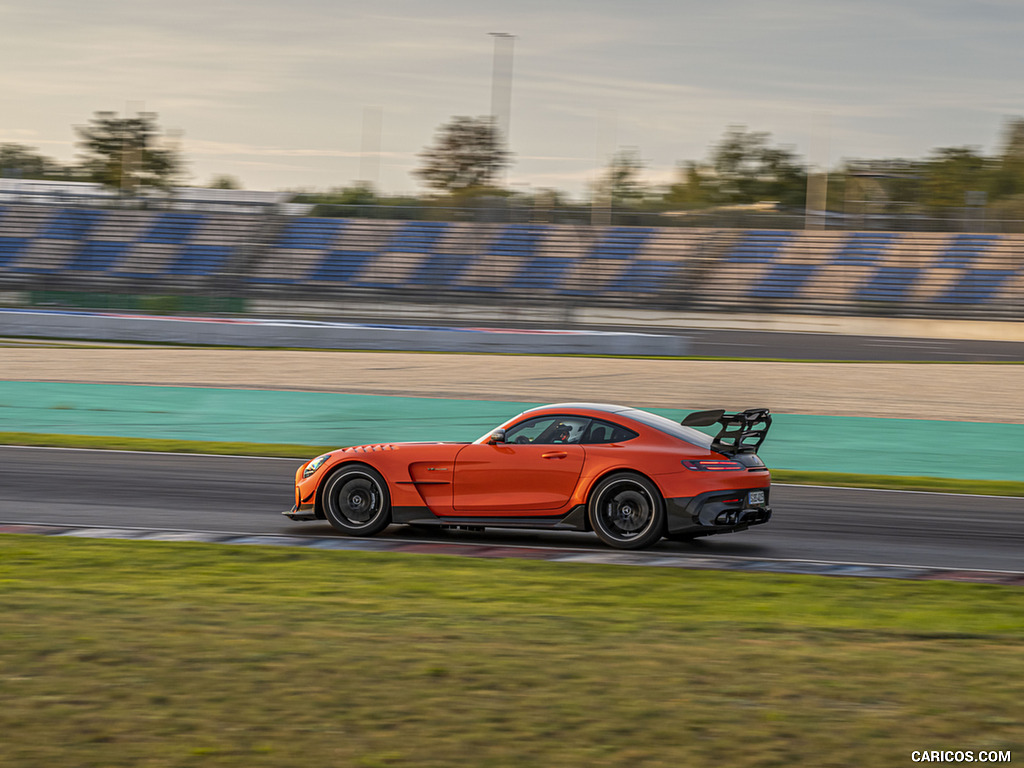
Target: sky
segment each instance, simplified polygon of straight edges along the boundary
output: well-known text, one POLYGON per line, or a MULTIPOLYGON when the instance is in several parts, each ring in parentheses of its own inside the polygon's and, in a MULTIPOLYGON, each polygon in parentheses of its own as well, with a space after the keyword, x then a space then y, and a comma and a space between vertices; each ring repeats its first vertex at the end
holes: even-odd
POLYGON ((643 178, 652 185, 672 182, 682 161, 702 161, 732 125, 769 133, 772 145, 789 148, 812 167, 835 168, 846 159, 927 157, 937 147, 969 146, 988 154, 998 152, 1007 120, 1024 116, 1024 3, 1019 0, 606 0, 457 0, 352 2, 347 0, 0 0, 0 142, 23 144, 65 163, 76 159, 74 126, 87 124, 96 111, 157 113, 157 123, 181 145, 189 184, 204 185, 225 174, 252 190, 328 190, 367 180, 386 195, 425 191, 414 171, 439 128, 455 116, 483 117, 491 112, 496 31, 514 35, 507 115, 512 162, 504 181, 513 190, 557 189, 582 198, 616 149, 635 149, 644 163, 643 178))

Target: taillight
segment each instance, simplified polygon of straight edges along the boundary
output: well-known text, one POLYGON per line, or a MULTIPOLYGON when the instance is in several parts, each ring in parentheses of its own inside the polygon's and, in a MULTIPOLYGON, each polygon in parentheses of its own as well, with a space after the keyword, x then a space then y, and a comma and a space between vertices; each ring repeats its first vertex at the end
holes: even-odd
POLYGON ((731 460, 682 460, 682 463, 687 469, 695 471, 740 471, 744 470, 744 466, 739 462, 731 460))

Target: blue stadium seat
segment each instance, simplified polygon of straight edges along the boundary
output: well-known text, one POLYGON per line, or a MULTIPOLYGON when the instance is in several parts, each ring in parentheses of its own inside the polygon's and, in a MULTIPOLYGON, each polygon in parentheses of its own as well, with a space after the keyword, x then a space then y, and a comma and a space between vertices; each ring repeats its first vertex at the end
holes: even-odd
POLYGON ((616 227, 609 230, 601 240, 591 249, 589 256, 594 258, 621 259, 630 259, 636 256, 654 231, 652 228, 616 227))
POLYGON ((937 267, 967 268, 971 266, 977 258, 985 254, 991 247, 999 242, 1000 238, 996 235, 958 234, 953 240, 936 263, 937 267))
POLYGON ((799 294, 808 280, 819 268, 820 264, 792 263, 776 263, 761 277, 757 285, 751 287, 749 295, 753 297, 766 298, 793 298, 799 294))
POLYGON ((308 280, 316 282, 337 282, 348 283, 353 281, 375 254, 370 252, 342 251, 330 251, 309 275, 308 280))
POLYGON ((409 279, 409 284, 416 285, 444 286, 449 287, 458 281, 476 257, 464 254, 432 254, 418 266, 409 279))
POLYGON ((257 276, 253 277, 245 278, 245 282, 256 284, 291 285, 303 282, 296 278, 261 276, 257 276))
POLYGON ((437 242, 446 232, 449 226, 447 222, 434 222, 412 221, 406 223, 398 232, 394 234, 388 244, 386 250, 392 252, 429 253, 433 251, 437 242))
POLYGON ((0 267, 5 267, 10 263, 20 257, 25 250, 29 241, 28 238, 20 237, 0 236, 0 267))
POLYGON ((74 240, 82 240, 86 238, 91 230, 103 215, 102 211, 83 209, 61 209, 55 213, 46 226, 40 233, 40 237, 51 239, 74 240))
POLYGON ((95 272, 102 271, 107 271, 120 260, 131 244, 125 242, 87 241, 80 247, 67 268, 71 270, 91 271, 95 272))
POLYGON ((288 248, 303 249, 313 251, 326 251, 332 247, 340 232, 344 229, 347 222, 343 219, 303 218, 290 220, 275 245, 279 248, 288 248))
POLYGON ((679 266, 678 262, 668 261, 646 260, 640 260, 629 263, 623 272, 606 286, 605 292, 622 292, 651 294, 664 290, 673 278, 679 266))
POLYGON ((169 275, 190 276, 209 276, 218 272, 231 255, 231 248, 226 246, 193 244, 185 246, 178 255, 165 269, 165 274, 169 275))
POLYGON ((140 239, 141 242, 165 244, 182 244, 188 241, 196 228, 202 224, 206 217, 200 214, 173 212, 164 212, 159 215, 157 219, 140 239))
POLYGON ((896 238, 896 235, 888 233, 875 233, 855 232, 849 234, 844 245, 832 259, 832 263, 839 264, 869 266, 874 265, 896 238))
POLYGON ((487 248, 487 252, 494 255, 516 257, 533 257, 536 251, 538 243, 547 235, 547 226, 541 225, 512 224, 506 227, 487 248))
POLYGON ((857 293, 857 297, 862 300, 873 301, 891 301, 895 302, 904 301, 923 269, 912 267, 882 266, 875 271, 867 283, 862 286, 857 293))
POLYGON ((560 291, 561 287, 561 282, 569 268, 577 262, 573 257, 550 257, 540 256, 533 258, 522 266, 516 276, 511 282, 511 286, 515 288, 560 291))
POLYGON ((768 263, 772 261, 778 252, 788 244, 794 238, 794 233, 789 231, 778 231, 774 230, 762 231, 755 230, 746 233, 740 241, 732 248, 726 261, 732 263, 768 263))
POLYGON ((960 276, 959 280, 938 297, 937 301, 945 303, 960 303, 967 304, 980 303, 990 300, 1008 280, 1017 274, 1014 270, 998 270, 968 269, 960 276))
POLYGON ((338 219, 314 218, 300 218, 289 221, 275 244, 277 248, 288 249, 328 250, 334 243, 339 233, 344 229, 346 221, 338 219))

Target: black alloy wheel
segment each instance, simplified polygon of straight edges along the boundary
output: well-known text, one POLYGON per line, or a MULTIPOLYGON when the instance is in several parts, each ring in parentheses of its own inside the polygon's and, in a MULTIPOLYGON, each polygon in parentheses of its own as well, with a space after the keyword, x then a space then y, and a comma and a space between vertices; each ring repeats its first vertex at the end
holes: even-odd
POLYGON ((386 528, 391 523, 391 502, 385 479, 377 472, 366 465, 346 465, 335 471, 325 480, 321 494, 321 503, 325 517, 336 530, 349 536, 373 536, 386 528))
POLYGON ((600 481, 591 493, 588 505, 588 513, 591 526, 602 541, 610 546, 621 549, 640 549, 651 545, 662 537, 665 525, 664 502, 656 486, 644 477, 633 473, 616 473, 600 481))

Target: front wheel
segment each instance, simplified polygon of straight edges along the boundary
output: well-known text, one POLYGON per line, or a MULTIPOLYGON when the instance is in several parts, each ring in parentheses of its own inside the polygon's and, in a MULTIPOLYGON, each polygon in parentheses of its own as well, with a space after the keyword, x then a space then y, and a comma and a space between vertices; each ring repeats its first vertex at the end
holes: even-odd
POLYGON ((373 536, 386 528, 391 523, 391 501, 386 482, 380 474, 371 468, 363 465, 341 467, 326 479, 321 496, 322 509, 327 520, 337 531, 350 536, 373 536))
POLYGON ((649 546, 661 538, 665 525, 664 502, 656 486, 644 477, 631 473, 617 473, 600 481, 592 492, 588 504, 588 514, 591 526, 600 539, 610 546, 621 549, 639 549, 649 546))

